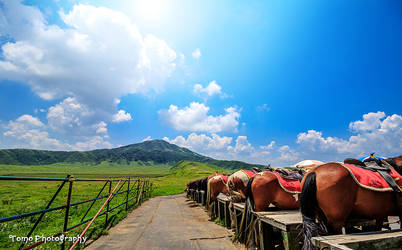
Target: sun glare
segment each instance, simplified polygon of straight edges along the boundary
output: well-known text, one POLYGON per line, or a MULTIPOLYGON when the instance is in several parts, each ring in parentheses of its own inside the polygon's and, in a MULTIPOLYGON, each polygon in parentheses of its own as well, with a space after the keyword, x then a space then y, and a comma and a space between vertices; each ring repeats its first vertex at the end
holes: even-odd
POLYGON ((135 3, 136 12, 142 16, 142 18, 149 20, 156 20, 161 19, 162 16, 165 12, 167 5, 166 6, 166 1, 162 0, 142 0, 135 3))

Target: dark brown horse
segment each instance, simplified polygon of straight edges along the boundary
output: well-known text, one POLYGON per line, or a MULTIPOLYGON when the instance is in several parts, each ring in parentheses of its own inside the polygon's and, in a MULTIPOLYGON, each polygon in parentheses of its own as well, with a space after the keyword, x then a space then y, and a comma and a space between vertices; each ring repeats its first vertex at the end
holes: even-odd
POLYGON ((250 189, 251 193, 247 189, 247 196, 250 196, 255 212, 267 211, 269 206, 272 204, 278 208, 283 210, 292 209, 298 209, 300 204, 299 201, 300 188, 298 191, 294 191, 284 190, 280 184, 277 176, 272 172, 265 171, 255 175, 250 181, 248 189, 250 189))
MULTIPOLYGON (((401 193, 391 192, 379 192, 370 190, 362 187, 357 184, 349 172, 340 163, 332 162, 317 167, 309 172, 302 180, 302 191, 300 199, 301 205, 301 211, 303 219, 303 231, 305 236, 303 249, 314 249, 311 242, 310 238, 318 235, 335 234, 340 234, 346 221, 351 218, 357 218, 372 219, 376 220, 377 229, 381 228, 384 220, 389 216, 402 216, 402 208, 400 205, 402 201, 402 197, 401 193)), ((392 158, 385 160, 392 165, 396 171, 402 174, 402 156, 392 158)))

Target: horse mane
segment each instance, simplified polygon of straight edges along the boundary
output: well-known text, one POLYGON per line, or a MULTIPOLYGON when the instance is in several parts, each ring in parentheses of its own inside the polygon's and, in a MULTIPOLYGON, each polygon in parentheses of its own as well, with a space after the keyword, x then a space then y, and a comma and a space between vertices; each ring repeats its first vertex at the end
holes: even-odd
POLYGON ((348 158, 344 160, 344 163, 349 164, 364 166, 365 166, 363 162, 357 159, 353 158, 348 158))

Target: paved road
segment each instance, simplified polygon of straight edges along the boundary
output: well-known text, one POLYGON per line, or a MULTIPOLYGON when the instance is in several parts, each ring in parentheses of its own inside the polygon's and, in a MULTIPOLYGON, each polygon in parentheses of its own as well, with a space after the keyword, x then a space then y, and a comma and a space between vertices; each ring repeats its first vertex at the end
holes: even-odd
POLYGON ((163 196, 154 198, 146 202, 139 208, 135 210, 126 218, 113 228, 109 230, 109 234, 102 237, 90 245, 87 249, 190 249, 239 249, 242 245, 234 245, 231 241, 231 232, 223 227, 209 221, 206 213, 203 208, 195 205, 193 201, 188 200, 182 193, 181 195, 163 196))

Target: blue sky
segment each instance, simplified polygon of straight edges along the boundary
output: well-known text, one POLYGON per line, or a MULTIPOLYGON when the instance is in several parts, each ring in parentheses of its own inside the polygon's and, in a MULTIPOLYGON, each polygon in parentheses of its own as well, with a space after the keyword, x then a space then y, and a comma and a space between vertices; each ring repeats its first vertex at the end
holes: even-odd
POLYGON ((19 147, 58 150, 84 150, 117 146, 140 142, 145 139, 162 139, 219 159, 234 159, 265 164, 288 165, 304 159, 328 161, 361 156, 374 152, 386 156, 399 155, 402 151, 402 107, 400 103, 402 56, 402 18, 400 1, 234 1, 59 1, 0 1, 0 148, 19 147))

